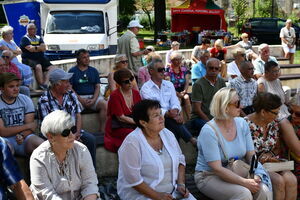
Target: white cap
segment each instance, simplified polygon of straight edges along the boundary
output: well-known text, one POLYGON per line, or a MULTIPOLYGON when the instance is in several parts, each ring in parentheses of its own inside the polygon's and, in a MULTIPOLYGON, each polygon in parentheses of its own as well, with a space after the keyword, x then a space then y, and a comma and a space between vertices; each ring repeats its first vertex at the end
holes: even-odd
POLYGON ((140 21, 135 20, 131 20, 133 21, 130 21, 128 26, 126 27, 128 28, 139 27, 137 28, 142 28, 145 26, 143 26, 138 22, 140 21))
POLYGON ((286 22, 287 23, 291 23, 293 21, 291 19, 287 19, 286 22))

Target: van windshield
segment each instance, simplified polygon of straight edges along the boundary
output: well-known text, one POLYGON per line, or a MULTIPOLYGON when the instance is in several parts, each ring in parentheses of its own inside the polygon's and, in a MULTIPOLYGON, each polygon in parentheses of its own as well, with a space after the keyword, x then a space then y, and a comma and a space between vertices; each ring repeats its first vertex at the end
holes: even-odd
POLYGON ((104 33, 104 21, 103 12, 101 11, 96 12, 88 11, 52 11, 48 16, 46 28, 46 33, 49 34, 87 34, 104 33))

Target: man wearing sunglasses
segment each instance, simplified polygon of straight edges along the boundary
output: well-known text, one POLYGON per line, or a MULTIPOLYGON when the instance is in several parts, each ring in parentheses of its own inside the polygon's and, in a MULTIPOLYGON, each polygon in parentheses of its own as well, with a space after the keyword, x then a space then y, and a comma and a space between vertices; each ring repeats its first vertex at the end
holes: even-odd
POLYGON ((136 20, 132 20, 127 27, 128 29, 118 40, 118 54, 125 54, 127 57, 129 62, 128 67, 131 70, 137 75, 138 73, 138 69, 143 66, 142 61, 142 55, 146 55, 150 52, 146 49, 142 50, 140 50, 140 46, 136 36, 139 32, 139 30, 144 27, 136 20))
POLYGON ((29 97, 19 93, 20 80, 14 73, 5 72, 0 75, 0 87, 1 91, 0 102, 0 136, 4 138, 11 148, 13 152, 17 155, 24 156, 29 156, 35 148, 39 146, 43 141, 42 139, 34 134, 34 132, 36 129, 36 124, 34 120, 34 115, 35 111, 34 106, 32 101, 29 97))
POLYGON ((294 56, 296 48, 296 44, 295 46, 296 41, 296 37, 295 30, 292 26, 292 21, 291 19, 287 19, 286 24, 286 26, 281 29, 280 33, 280 37, 282 42, 282 46, 285 53, 285 58, 287 58, 289 59, 289 63, 292 64, 294 63, 294 56))
POLYGON ((104 99, 100 94, 100 82, 99 73, 97 69, 93 67, 89 66, 90 62, 90 57, 88 51, 84 49, 80 49, 76 52, 77 60, 77 65, 73 67, 69 70, 69 73, 73 73, 73 75, 70 79, 70 83, 72 86, 72 88, 76 94, 78 99, 81 104, 83 109, 87 109, 95 111, 98 111, 99 125, 99 131, 104 134, 105 129, 106 117, 107 103, 104 99))
POLYGON ((145 82, 142 87, 140 92, 142 99, 149 99, 156 100, 160 102, 161 108, 162 113, 165 118, 165 127, 169 129, 173 133, 178 140, 180 137, 186 142, 190 142, 196 146, 197 141, 183 124, 183 118, 181 114, 181 106, 177 96, 176 91, 173 84, 169 81, 163 80, 164 78, 165 67, 160 59, 154 59, 148 66, 148 70, 151 77, 149 81, 145 82))
POLYGON ((96 161, 95 163, 96 153, 96 144, 95 137, 91 134, 81 129, 82 127, 81 111, 82 111, 80 104, 76 95, 71 89, 71 86, 69 80, 73 75, 72 73, 68 73, 61 69, 55 69, 49 73, 50 88, 39 98, 38 104, 38 117, 41 123, 45 117, 50 113, 55 110, 63 110, 70 114, 75 122, 76 126, 76 134, 75 132, 76 139, 86 145, 91 154, 93 161, 94 167, 96 167, 96 161))
POLYGON ((213 118, 209 111, 210 104, 215 93, 221 88, 226 87, 225 82, 219 75, 221 67, 221 64, 219 60, 215 58, 210 58, 206 64, 206 75, 195 82, 192 88, 192 98, 191 96, 192 104, 192 110, 191 123, 192 127, 196 130, 198 134, 205 123, 213 118))

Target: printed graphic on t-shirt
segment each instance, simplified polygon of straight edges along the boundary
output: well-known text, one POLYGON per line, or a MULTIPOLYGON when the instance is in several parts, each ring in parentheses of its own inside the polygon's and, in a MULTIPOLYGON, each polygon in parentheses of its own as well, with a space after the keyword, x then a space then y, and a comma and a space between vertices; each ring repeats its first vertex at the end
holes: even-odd
POLYGON ((20 108, 9 109, 5 109, 5 108, 0 111, 1 115, 0 115, 4 123, 5 128, 6 127, 15 126, 23 125, 24 124, 25 112, 25 108, 23 107, 18 107, 20 108))

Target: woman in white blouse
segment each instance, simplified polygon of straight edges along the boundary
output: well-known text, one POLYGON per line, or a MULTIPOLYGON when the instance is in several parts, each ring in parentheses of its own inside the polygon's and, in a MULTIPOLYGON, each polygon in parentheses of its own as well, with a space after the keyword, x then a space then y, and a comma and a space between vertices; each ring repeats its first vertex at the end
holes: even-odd
POLYGON ((158 200, 186 199, 191 200, 195 199, 189 192, 185 185, 185 158, 173 133, 168 130, 164 127, 164 119, 162 115, 159 102, 152 100, 144 100, 137 104, 136 104, 133 110, 133 118, 138 127, 126 137, 118 152, 119 158, 119 173, 117 187, 118 193, 122 200, 147 200, 151 199, 158 200))
POLYGON ((94 200, 99 199, 97 183, 98 183, 97 178, 90 154, 86 146, 79 142, 75 141, 75 136, 76 130, 75 123, 70 115, 64 111, 56 110, 47 115, 44 119, 41 126, 41 132, 49 139, 35 149, 30 158, 31 186, 30 187, 34 195, 36 200, 52 199, 59 200, 94 200))

